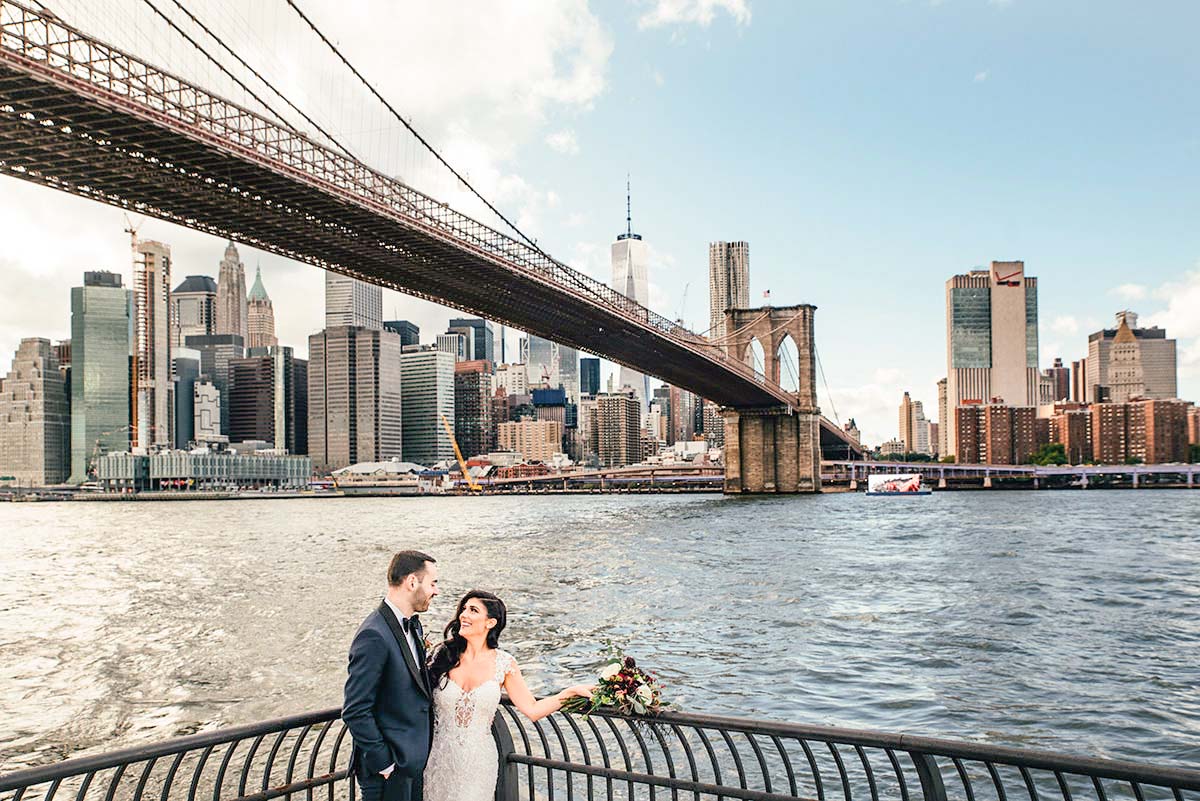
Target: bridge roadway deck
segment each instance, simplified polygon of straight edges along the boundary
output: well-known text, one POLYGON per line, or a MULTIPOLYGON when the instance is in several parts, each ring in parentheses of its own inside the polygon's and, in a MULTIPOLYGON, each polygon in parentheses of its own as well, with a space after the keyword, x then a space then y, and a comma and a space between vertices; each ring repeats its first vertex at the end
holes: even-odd
POLYGON ((80 33, 51 16, 10 0, 0 0, 0 173, 173 222, 476 314, 641 370, 725 406, 744 408, 792 406, 796 398, 705 340, 584 275, 284 125, 214 95, 178 77, 80 33))

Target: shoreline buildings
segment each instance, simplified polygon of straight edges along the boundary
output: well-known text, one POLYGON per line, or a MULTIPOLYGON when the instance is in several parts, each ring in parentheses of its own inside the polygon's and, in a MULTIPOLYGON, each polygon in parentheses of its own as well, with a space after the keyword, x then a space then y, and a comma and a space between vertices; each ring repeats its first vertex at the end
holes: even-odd
POLYGON ((332 272, 325 271, 325 328, 348 326, 356 326, 374 330, 382 329, 382 287, 364 282, 351 277, 332 272))
POLYGON ((1138 314, 1128 310, 1116 313, 1115 327, 1095 332, 1088 336, 1088 355, 1076 371, 1083 374, 1082 397, 1075 397, 1076 401, 1086 403, 1110 401, 1120 403, 1139 397, 1154 399, 1172 399, 1178 395, 1176 340, 1167 338, 1165 330, 1157 327, 1138 328, 1138 314))
POLYGON ((308 388, 308 453, 316 469, 329 471, 360 462, 385 461, 393 457, 402 457, 401 408, 401 347, 399 335, 394 332, 357 326, 334 326, 309 336, 308 388))
POLYGON ((988 405, 999 402, 1014 406, 1036 406, 1039 401, 1040 376, 1038 357, 1037 278, 1025 275, 1023 261, 993 261, 989 270, 973 270, 966 274, 953 276, 946 283, 947 359, 947 414, 945 421, 948 455, 958 454, 957 409, 964 405, 988 405))
POLYGON ((170 277, 171 259, 169 246, 159 242, 138 241, 135 248, 134 281, 134 328, 133 447, 171 446, 173 431, 173 388, 171 372, 171 332, 170 277))
POLYGON ((213 333, 237 335, 245 343, 248 336, 248 305, 244 269, 236 247, 233 242, 229 240, 218 270, 216 305, 216 325, 213 333))
POLYGON ((117 273, 93 271, 84 273, 83 285, 71 289, 71 334, 72 350, 71 405, 71 483, 81 483, 87 480, 93 458, 102 453, 126 451, 130 448, 130 356, 134 315, 132 292, 123 286, 121 276, 117 273))
POLYGON ((427 346, 416 349, 410 349, 400 354, 398 364, 401 374, 401 400, 400 423, 403 431, 401 456, 404 461, 417 463, 427 467, 437 462, 450 461, 455 459, 451 437, 442 421, 444 415, 453 433, 455 421, 455 355, 433 346, 427 346))
POLYGON ((204 275, 189 275, 171 293, 172 318, 173 322, 171 344, 172 348, 184 346, 187 336, 206 336, 216 333, 216 317, 218 285, 211 277, 204 275))
POLYGON ((246 347, 250 349, 275 347, 279 344, 275 332, 275 323, 272 303, 266 291, 262 281, 261 268, 257 268, 255 281, 249 293, 247 301, 247 332, 246 347))
POLYGON ((65 483, 70 471, 70 419, 66 384, 51 342, 42 338, 27 338, 21 340, 8 375, 0 380, 0 474, 25 485, 44 486, 65 483))

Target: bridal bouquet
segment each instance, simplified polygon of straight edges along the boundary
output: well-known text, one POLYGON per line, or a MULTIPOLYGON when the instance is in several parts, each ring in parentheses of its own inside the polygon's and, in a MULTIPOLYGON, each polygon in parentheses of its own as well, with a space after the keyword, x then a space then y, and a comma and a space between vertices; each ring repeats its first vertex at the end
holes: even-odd
POLYGON ((623 714, 648 715, 656 714, 668 705, 663 700, 662 690, 665 686, 651 673, 638 667, 634 659, 615 650, 613 654, 599 672, 595 690, 590 698, 572 697, 563 703, 563 710, 586 716, 600 708, 613 709, 623 714))

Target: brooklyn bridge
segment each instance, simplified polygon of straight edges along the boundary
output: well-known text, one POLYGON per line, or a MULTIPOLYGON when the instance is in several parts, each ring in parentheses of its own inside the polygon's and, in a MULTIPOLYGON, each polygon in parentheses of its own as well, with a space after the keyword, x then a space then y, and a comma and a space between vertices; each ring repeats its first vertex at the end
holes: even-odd
POLYGON ((185 226, 478 315, 625 365, 686 389, 723 407, 726 427, 726 491, 733 493, 819 492, 821 451, 841 459, 861 452, 858 445, 819 412, 816 395, 814 305, 729 310, 726 337, 710 341, 553 258, 533 242, 505 234, 281 120, 239 104, 79 30, 46 10, 12 0, 0 0, 0 173, 185 226), (798 350, 797 392, 780 386, 780 348, 789 336, 798 350), (748 365, 746 354, 756 340, 764 351, 763 373, 748 365))

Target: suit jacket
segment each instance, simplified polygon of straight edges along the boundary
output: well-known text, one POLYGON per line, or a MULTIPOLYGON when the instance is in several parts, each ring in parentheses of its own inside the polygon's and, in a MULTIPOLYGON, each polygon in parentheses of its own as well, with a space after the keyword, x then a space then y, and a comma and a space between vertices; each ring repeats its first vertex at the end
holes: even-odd
POLYGON ((375 775, 394 763, 397 775, 420 777, 428 757, 432 735, 432 695, 425 666, 425 651, 420 637, 416 637, 418 656, 416 660, 406 641, 400 622, 385 602, 368 616, 355 634, 349 653, 348 676, 345 686, 342 718, 353 737, 354 745, 351 756, 350 769, 360 764, 368 775, 375 775))

